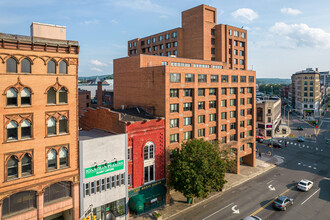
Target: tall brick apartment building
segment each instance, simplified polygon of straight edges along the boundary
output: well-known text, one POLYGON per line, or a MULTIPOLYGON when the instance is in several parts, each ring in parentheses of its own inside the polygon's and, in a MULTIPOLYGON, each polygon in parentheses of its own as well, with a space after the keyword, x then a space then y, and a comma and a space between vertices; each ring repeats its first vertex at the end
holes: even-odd
POLYGON ((66 27, 34 23, 31 26, 31 37, 5 34, 0 33, 0 89, 1 93, 0 104, 0 125, 1 129, 0 136, 0 219, 53 219, 59 217, 66 219, 79 219, 78 148, 78 112, 77 87, 79 46, 77 41, 66 41, 66 27))
POLYGON ((237 155, 237 173, 239 173, 241 161, 255 167, 255 117, 256 113, 255 104, 255 71, 247 71, 246 58, 247 31, 227 25, 216 25, 216 9, 209 6, 202 5, 182 12, 182 27, 143 38, 138 38, 128 42, 128 51, 129 57, 114 60, 114 108, 137 106, 142 106, 156 116, 165 117, 165 144, 167 152, 166 160, 168 165, 170 157, 169 153, 171 149, 179 148, 182 142, 191 138, 203 138, 207 140, 217 140, 224 146, 232 148, 237 155))

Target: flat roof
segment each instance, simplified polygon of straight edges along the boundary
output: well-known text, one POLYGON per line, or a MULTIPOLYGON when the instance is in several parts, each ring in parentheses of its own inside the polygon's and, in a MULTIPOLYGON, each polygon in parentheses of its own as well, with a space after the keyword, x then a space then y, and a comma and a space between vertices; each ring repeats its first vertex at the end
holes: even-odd
POLYGON ((115 133, 108 132, 103 130, 97 129, 93 128, 95 129, 87 130, 79 130, 79 141, 88 140, 96 138, 100 138, 105 137, 116 135, 115 133))
POLYGON ((112 110, 112 111, 120 113, 121 113, 121 121, 130 122, 142 121, 156 119, 161 119, 150 114, 140 107, 131 107, 133 108, 119 109, 112 110))

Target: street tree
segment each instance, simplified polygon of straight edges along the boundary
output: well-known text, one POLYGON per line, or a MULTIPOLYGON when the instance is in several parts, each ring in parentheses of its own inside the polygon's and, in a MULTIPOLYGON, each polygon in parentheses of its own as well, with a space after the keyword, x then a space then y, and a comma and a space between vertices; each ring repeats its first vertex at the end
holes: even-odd
POLYGON ((181 149, 173 150, 171 157, 171 163, 168 167, 170 176, 169 179, 169 185, 173 187, 177 191, 181 192, 186 198, 194 202, 194 198, 204 198, 208 196, 211 191, 220 191, 226 182, 225 178, 226 165, 223 159, 221 159, 218 145, 209 142, 202 139, 192 139, 182 144, 181 149))

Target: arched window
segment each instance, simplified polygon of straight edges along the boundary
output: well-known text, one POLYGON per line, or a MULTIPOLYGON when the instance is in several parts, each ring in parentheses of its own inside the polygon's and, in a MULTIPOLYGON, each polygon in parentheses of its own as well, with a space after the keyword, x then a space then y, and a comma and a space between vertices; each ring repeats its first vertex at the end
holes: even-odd
POLYGON ((17 93, 15 89, 14 88, 10 88, 7 92, 6 94, 7 100, 7 106, 17 106, 17 93))
POLYGON ((56 92, 54 88, 52 87, 48 90, 47 95, 47 104, 56 104, 56 92))
POLYGON ((51 149, 48 154, 48 170, 58 169, 57 168, 57 155, 55 150, 53 149, 51 149))
POLYGON ((59 103, 67 103, 67 91, 63 86, 59 91, 59 103))
POLYGON ((68 165, 67 151, 66 148, 63 147, 60 151, 59 154, 60 165, 61 169, 63 167, 67 167, 68 165))
POLYGON ((10 58, 6 61, 7 73, 17 73, 17 62, 14 58, 10 58))
POLYGON ((18 127, 16 123, 17 122, 12 121, 11 120, 7 126, 7 141, 13 140, 17 140, 18 138, 18 127))
POLYGON ((67 133, 68 131, 67 124, 67 120, 66 118, 62 116, 59 121, 59 133, 67 133))
POLYGON ((56 73, 56 65, 54 61, 52 60, 50 60, 47 64, 47 73, 54 74, 56 73))
POLYGON ((154 157, 154 146, 153 142, 149 142, 145 145, 144 150, 144 159, 146 160, 155 158, 154 157))
POLYGON ((30 89, 26 88, 25 88, 20 92, 21 100, 21 105, 31 105, 31 94, 30 89))
POLYGON ((24 120, 21 124, 21 137, 22 139, 27 138, 31 138, 32 134, 31 136, 31 125, 29 121, 28 120, 24 120))
POLYGON ((25 154, 21 161, 21 166, 22 176, 27 175, 33 174, 32 173, 31 157, 27 154, 25 154))
POLYGON ((47 122, 47 135, 56 135, 56 121, 52 116, 47 122))
POLYGON ((45 204, 54 200, 56 200, 62 198, 67 198, 71 197, 71 182, 62 181, 51 185, 49 187, 45 188, 44 198, 44 202, 45 204))
POLYGON ((21 63, 21 72, 24 73, 31 73, 31 62, 26 58, 22 60, 21 63))
POLYGON ((3 200, 2 209, 2 217, 16 213, 25 210, 27 210, 32 208, 36 208, 36 192, 34 191, 23 191, 25 192, 21 192, 14 194, 7 198, 3 200))
POLYGON ((67 74, 67 63, 65 61, 61 61, 59 65, 59 73, 63 74, 67 74))
POLYGON ((7 163, 7 178, 9 179, 13 178, 17 178, 18 176, 18 160, 14 157, 16 156, 11 156, 7 163))

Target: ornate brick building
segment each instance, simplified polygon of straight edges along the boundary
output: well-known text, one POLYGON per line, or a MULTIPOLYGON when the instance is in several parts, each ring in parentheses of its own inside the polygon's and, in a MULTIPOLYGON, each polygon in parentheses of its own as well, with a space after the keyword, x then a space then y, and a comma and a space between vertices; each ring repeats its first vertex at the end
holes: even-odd
POLYGON ((79 219, 78 148, 78 112, 77 87, 79 46, 77 41, 66 41, 66 27, 34 23, 31 26, 31 37, 5 34, 0 33, 0 89, 1 93, 0 104, 0 126, 2 131, 0 135, 0 219, 52 219, 61 216, 65 219, 79 219))

